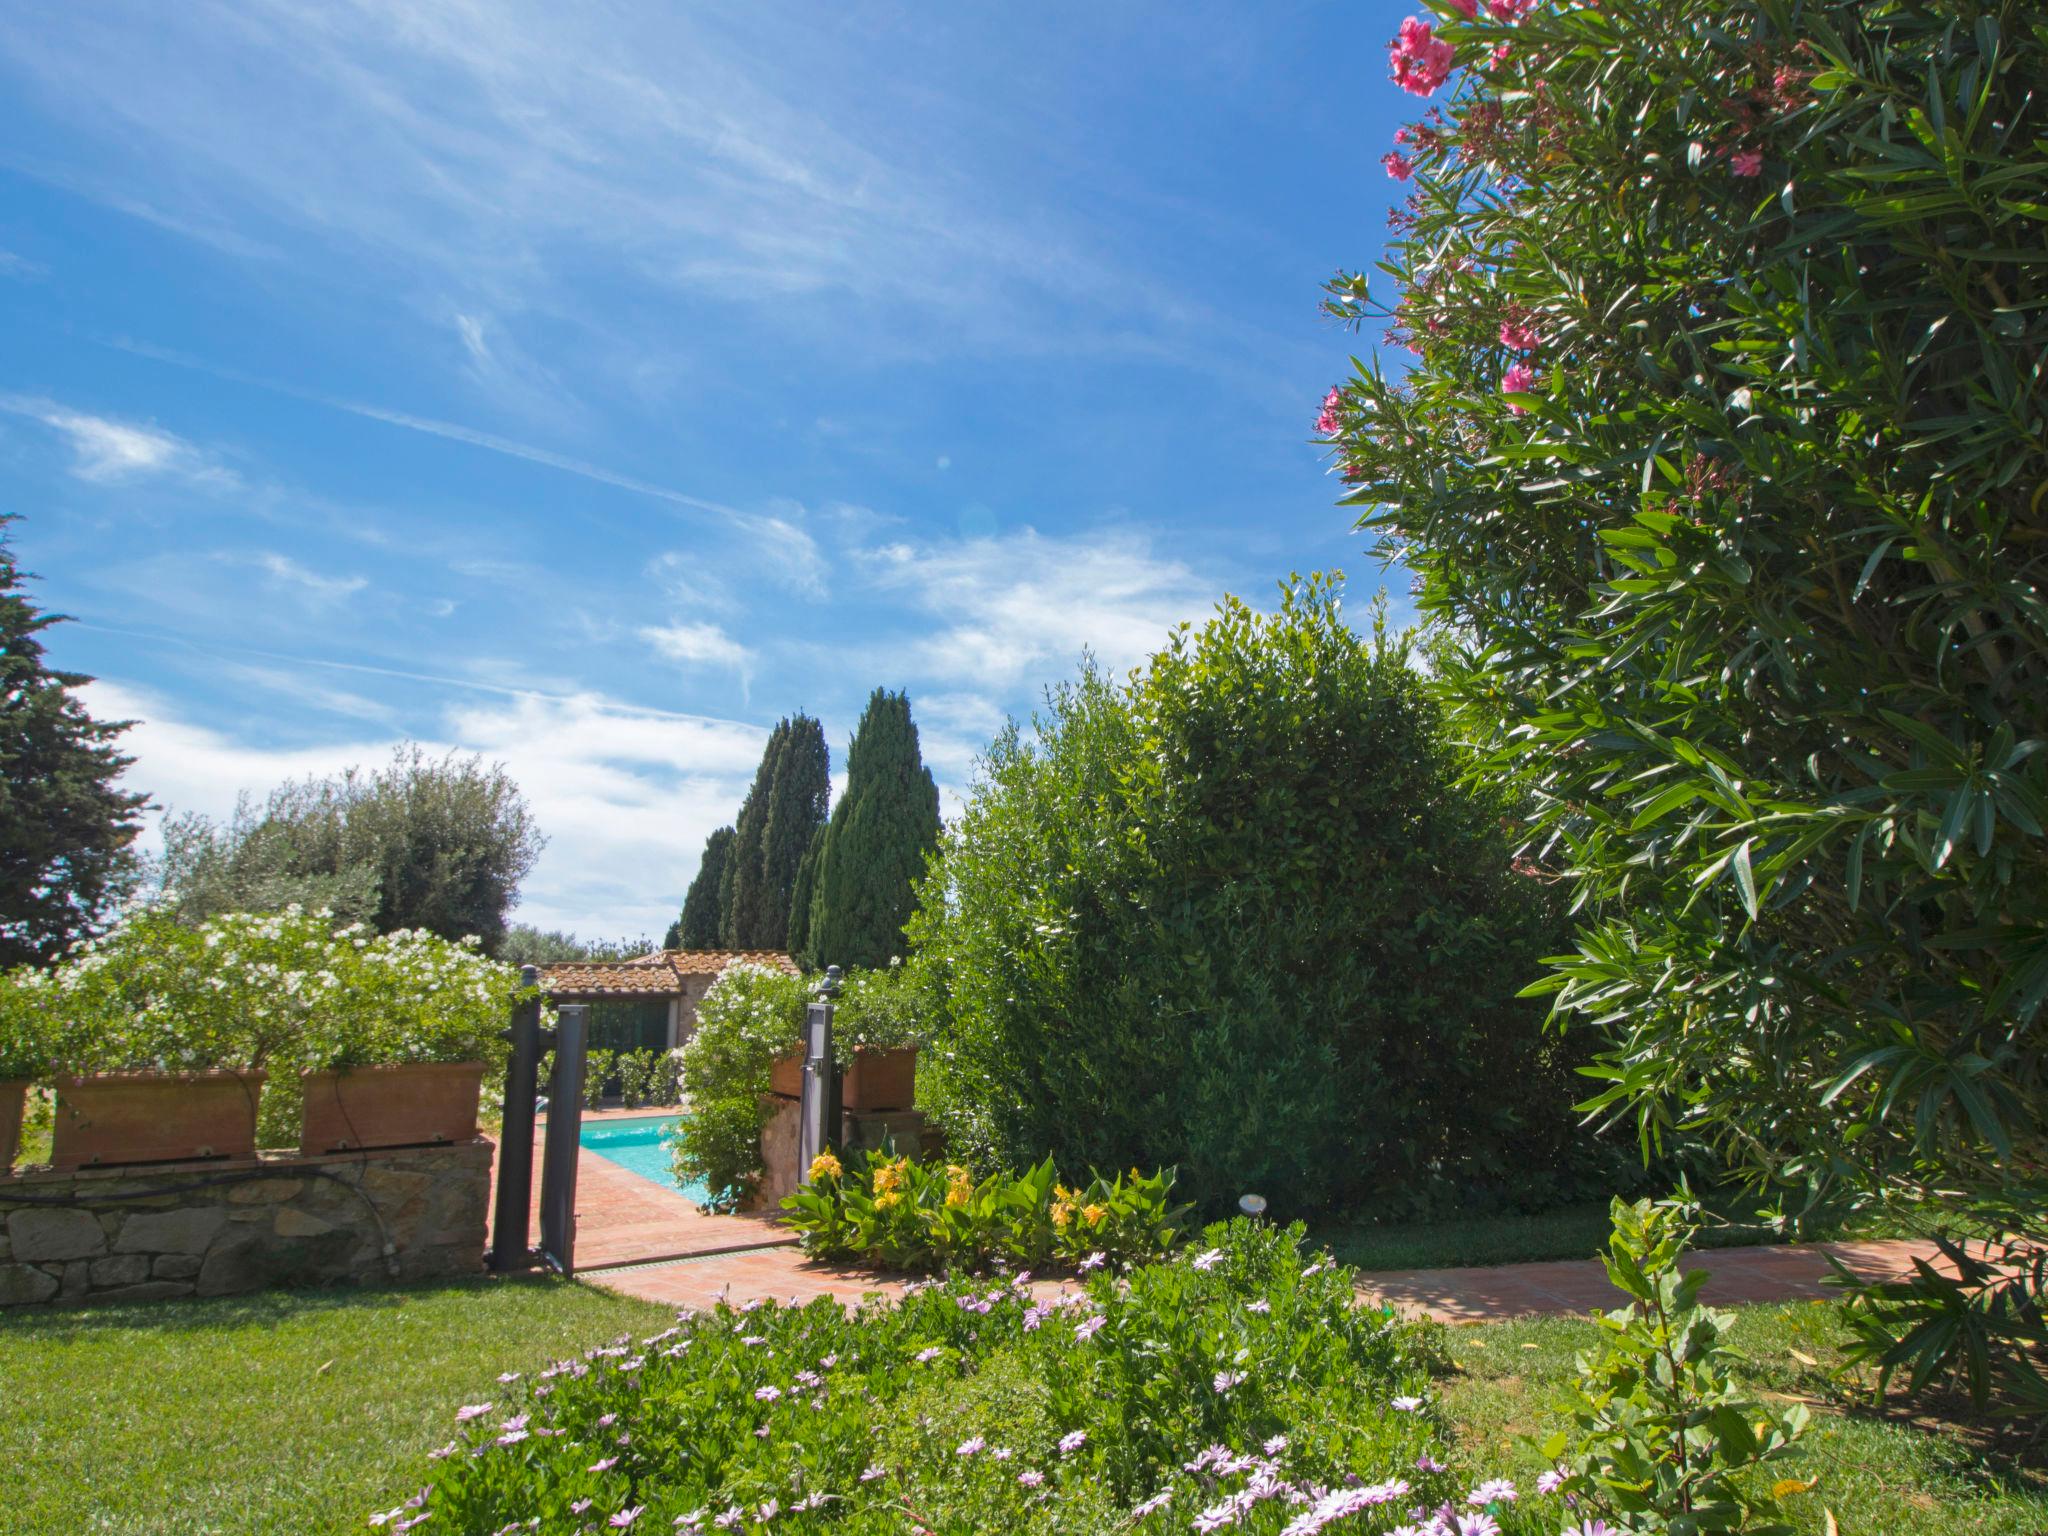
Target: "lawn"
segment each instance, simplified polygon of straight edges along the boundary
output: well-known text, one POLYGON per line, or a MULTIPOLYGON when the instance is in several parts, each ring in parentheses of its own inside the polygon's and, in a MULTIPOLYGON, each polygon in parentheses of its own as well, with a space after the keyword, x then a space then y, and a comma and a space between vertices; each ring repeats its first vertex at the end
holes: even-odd
MULTIPOLYGON (((119 1532, 121 1536, 303 1536, 362 1531, 366 1512, 387 1507, 434 1474, 423 1454, 449 1437, 451 1405, 502 1396, 494 1377, 618 1336, 665 1328, 668 1311, 570 1282, 519 1279, 367 1293, 296 1294, 17 1316, 0 1328, 0 1463, 12 1468, 6 1529, 21 1536, 119 1532)), ((1843 1536, 1882 1532, 1889 1536, 2031 1536, 2048 1529, 2048 1498, 2032 1475, 1979 1452, 1958 1434, 1843 1413, 1827 1374, 1841 1336, 1825 1307, 1806 1305, 1741 1308, 1736 1341, 1752 1359, 1759 1389, 1813 1402, 1817 1419, 1798 1477, 1819 1479, 1813 1492, 1789 1501, 1799 1530, 1821 1533, 1830 1509, 1843 1536)), ((1527 1486, 1543 1463, 1523 1437, 1544 1432, 1552 1399, 1594 1330, 1578 1321, 1554 1318, 1450 1331, 1454 1372, 1440 1383, 1461 1470, 1515 1473, 1527 1486)))
POLYGON ((274 1293, 252 1297, 19 1314, 0 1320, 0 1462, 10 1469, 1 1526, 12 1536, 296 1536, 363 1529, 364 1516, 415 1470, 423 1450, 446 1436, 451 1403, 473 1400, 499 1373, 626 1332, 663 1327, 668 1310, 558 1279, 524 1279, 369 1292, 274 1293))

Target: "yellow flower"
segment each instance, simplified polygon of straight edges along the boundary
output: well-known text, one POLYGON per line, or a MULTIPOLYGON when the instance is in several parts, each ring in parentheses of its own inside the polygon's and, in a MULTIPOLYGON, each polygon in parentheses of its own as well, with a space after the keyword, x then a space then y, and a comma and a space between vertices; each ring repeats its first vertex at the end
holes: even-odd
POLYGON ((1084 1222, 1092 1228, 1101 1225, 1108 1213, 1105 1207, 1098 1203, 1089 1205, 1081 1212, 1084 1222))
POLYGON ((954 1185, 949 1188, 945 1198, 945 1206, 952 1208, 964 1207, 968 1203, 969 1193, 964 1186, 954 1185))
POLYGON ((891 1208, 899 1202, 901 1197, 895 1190, 891 1189, 879 1194, 874 1202, 875 1208, 879 1210, 891 1208))
POLYGON ((843 1171, 840 1161, 830 1151, 819 1153, 813 1160, 809 1169, 809 1178, 813 1183, 825 1178, 839 1179, 843 1171))
POLYGON ((874 1169, 873 1185, 877 1195, 895 1190, 901 1182, 903 1170, 901 1162, 885 1162, 874 1169))

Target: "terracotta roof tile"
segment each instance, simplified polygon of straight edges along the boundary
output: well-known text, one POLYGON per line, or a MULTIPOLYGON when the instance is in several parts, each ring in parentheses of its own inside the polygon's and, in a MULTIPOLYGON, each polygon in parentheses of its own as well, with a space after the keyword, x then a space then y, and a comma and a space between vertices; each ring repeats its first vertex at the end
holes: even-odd
POLYGON ((768 951, 678 950, 658 952, 624 961, 559 963, 541 967, 541 989, 553 998, 649 998, 681 995, 687 977, 714 976, 731 963, 752 963, 798 975, 798 968, 788 954, 768 951))

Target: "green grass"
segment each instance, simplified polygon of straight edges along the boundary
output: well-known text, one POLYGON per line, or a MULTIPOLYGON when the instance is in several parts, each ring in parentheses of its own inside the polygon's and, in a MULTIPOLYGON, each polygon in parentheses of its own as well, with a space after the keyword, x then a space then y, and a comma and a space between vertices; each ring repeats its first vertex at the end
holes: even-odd
MULTIPOLYGON (((1367 1271, 1472 1266, 1599 1257, 1605 1250, 1611 1227, 1606 1201, 1571 1205, 1539 1213, 1465 1217, 1406 1223, 1336 1221, 1313 1230, 1313 1240, 1328 1245, 1339 1261, 1367 1271)), ((1705 1248, 1781 1242, 1787 1239, 1732 1202, 1696 1235, 1695 1247, 1705 1248)), ((1860 1216, 1815 1223, 1800 1240, 1907 1235, 1897 1220, 1860 1216)))
MULTIPOLYGON (((517 1279, 365 1293, 304 1293, 13 1316, 0 1323, 0 1461, 9 1470, 2 1526, 13 1536, 307 1536, 361 1531, 365 1513, 395 1503, 425 1474, 424 1452, 450 1437, 452 1405, 492 1398, 496 1376, 632 1331, 666 1327, 668 1309, 562 1281, 517 1279)), ((1830 1509, 1843 1536, 2037 1536, 2048 1529, 2048 1497, 2034 1476, 1978 1449, 1959 1432, 1844 1413, 1828 1373, 1843 1337, 1828 1307, 1802 1304, 1741 1308, 1734 1342, 1750 1356, 1754 1386, 1815 1405, 1806 1458, 1786 1474, 1820 1479, 1815 1491, 1788 1501, 1799 1531, 1819 1533, 1830 1509)), ((1577 1319, 1543 1319, 1449 1330, 1456 1371, 1443 1385, 1461 1462, 1470 1470, 1533 1477, 1542 1464, 1532 1444, 1557 1422, 1552 1410, 1577 1350, 1592 1346, 1595 1330, 1577 1319)))
POLYGON ((521 1279, 372 1292, 273 1293, 254 1297, 13 1315, 0 1320, 0 1467, 7 1468, 0 1527, 16 1536, 302 1536, 361 1531, 368 1511, 389 1506, 425 1450, 449 1438, 451 1404, 488 1399, 500 1371, 525 1368, 630 1330, 665 1327, 670 1310, 561 1280, 521 1279))
MULTIPOLYGON (((2037 1536, 2048 1529, 2048 1498, 2037 1475, 1981 1453, 1958 1431, 1841 1412, 1839 1389, 1829 1375, 1845 1336, 1828 1305, 1802 1303, 1737 1308, 1731 1342, 1751 1361, 1745 1377, 1755 1390, 1808 1402, 1814 1415, 1801 1458, 1783 1465, 1780 1477, 1819 1480, 1813 1491, 1786 1499, 1787 1512, 1800 1532, 1822 1532, 1830 1510, 1843 1536, 2037 1536)), ((1595 1348, 1599 1332, 1588 1322, 1557 1317, 1450 1330, 1450 1346, 1459 1371, 1446 1385, 1445 1406, 1460 1427, 1459 1456, 1474 1468, 1509 1468, 1517 1480, 1533 1479, 1546 1465, 1532 1444, 1563 1423, 1553 1410, 1578 1351, 1595 1348)))

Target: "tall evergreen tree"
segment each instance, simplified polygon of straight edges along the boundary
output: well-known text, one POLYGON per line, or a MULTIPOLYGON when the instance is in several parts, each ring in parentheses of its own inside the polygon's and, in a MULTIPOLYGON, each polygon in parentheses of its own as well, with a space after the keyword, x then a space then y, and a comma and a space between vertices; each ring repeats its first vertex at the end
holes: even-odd
POLYGON ((902 929, 913 908, 912 882, 923 873, 926 856, 937 842, 940 826, 937 785, 923 764, 907 694, 875 690, 848 749, 848 788, 832 815, 816 855, 806 950, 811 963, 869 967, 883 965, 904 950, 902 929))
POLYGON ((790 729, 775 776, 763 837, 758 888, 758 921, 756 947, 780 951, 788 947, 794 895, 807 854, 826 822, 830 796, 830 756, 821 721, 799 712, 789 723, 790 729))
POLYGON ((758 865, 776 768, 788 738, 788 722, 785 718, 771 731, 754 779, 745 796, 735 824, 735 840, 720 880, 720 943, 729 948, 753 948, 755 889, 758 879, 758 865))
POLYGON ((807 968, 813 968, 809 940, 817 866, 828 824, 820 824, 814 831, 811 841, 799 866, 792 897, 787 940, 787 951, 807 968))
POLYGON ((118 791, 113 782, 131 761, 112 745, 127 723, 93 721, 73 691, 91 679, 47 668, 39 634, 64 619, 41 611, 21 591, 25 580, 5 536, 13 516, 0 515, 0 966, 55 960, 72 942, 88 934, 101 914, 126 888, 133 870, 132 846, 147 797, 118 791))
POLYGON ((721 941, 720 893, 736 834, 733 826, 724 826, 713 831, 708 837, 701 856, 699 869, 687 891, 677 923, 671 929, 667 947, 691 949, 717 948, 721 941))
POLYGON ((727 942, 737 948, 782 950, 787 944, 792 895, 803 858, 817 830, 824 822, 830 794, 829 753, 820 721, 801 713, 778 723, 738 821, 730 877, 731 899, 727 942))

